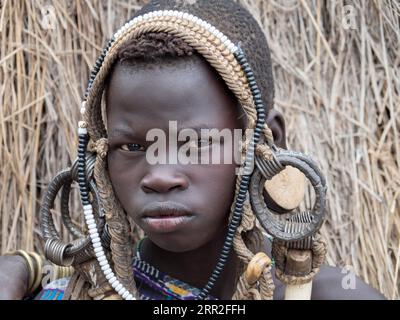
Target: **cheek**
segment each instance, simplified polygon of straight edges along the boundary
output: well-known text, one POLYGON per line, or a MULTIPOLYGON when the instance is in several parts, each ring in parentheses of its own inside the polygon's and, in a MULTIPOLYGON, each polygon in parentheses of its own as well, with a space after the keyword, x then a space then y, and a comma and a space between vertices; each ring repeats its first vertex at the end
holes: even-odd
POLYGON ((202 196, 201 197, 210 215, 217 217, 226 216, 226 214, 230 212, 230 209, 234 196, 236 181, 236 165, 221 164, 223 165, 210 165, 206 167, 201 176, 193 177, 194 182, 196 181, 201 181, 201 186, 199 192, 202 196))
POLYGON ((137 174, 141 171, 137 164, 133 160, 128 161, 119 155, 115 152, 109 152, 108 157, 108 169, 111 182, 116 196, 120 201, 124 208, 127 210, 129 209, 127 206, 129 202, 128 201, 131 197, 135 189, 135 187, 139 186, 140 178, 141 177, 137 174))

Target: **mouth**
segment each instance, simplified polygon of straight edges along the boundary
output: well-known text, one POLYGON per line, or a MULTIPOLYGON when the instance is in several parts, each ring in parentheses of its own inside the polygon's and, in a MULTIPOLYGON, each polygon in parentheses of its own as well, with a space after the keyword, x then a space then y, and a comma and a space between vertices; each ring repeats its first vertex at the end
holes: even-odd
POLYGON ((148 205, 141 211, 140 216, 144 224, 143 229, 148 232, 159 233, 167 233, 176 231, 182 228, 194 218, 194 214, 185 206, 181 204, 173 202, 155 202, 148 205))

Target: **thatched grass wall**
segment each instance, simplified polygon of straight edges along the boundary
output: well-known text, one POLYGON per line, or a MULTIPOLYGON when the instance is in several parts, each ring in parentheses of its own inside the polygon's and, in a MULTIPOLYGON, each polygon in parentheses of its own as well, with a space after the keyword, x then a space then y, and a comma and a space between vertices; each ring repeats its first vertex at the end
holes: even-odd
MULTIPOLYGON (((245 0, 264 28, 272 51, 277 92, 276 107, 283 111, 286 120, 290 147, 312 154, 321 164, 329 183, 328 219, 323 228, 323 232, 329 243, 328 263, 332 264, 349 265, 364 279, 390 298, 399 298, 400 211, 400 5, 398 1, 367 1, 245 0)), ((0 248, 2 253, 15 248, 42 250, 38 239, 37 212, 40 198, 50 179, 56 172, 69 165, 76 155, 76 129, 80 101, 88 76, 88 71, 107 37, 145 1, 103 0, 48 1, 40 0, 2 0, 0 14, 0 248)), ((76 198, 73 202, 74 216, 80 216, 76 198)))

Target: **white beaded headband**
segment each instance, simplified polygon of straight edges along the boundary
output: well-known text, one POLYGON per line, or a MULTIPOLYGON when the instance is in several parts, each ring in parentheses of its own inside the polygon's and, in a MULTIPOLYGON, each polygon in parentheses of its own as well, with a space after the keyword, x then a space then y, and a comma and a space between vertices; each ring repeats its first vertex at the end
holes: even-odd
MULTIPOLYGON (((238 51, 238 47, 225 35, 215 27, 209 23, 191 14, 186 13, 174 10, 159 10, 136 17, 126 23, 116 31, 109 41, 107 46, 103 50, 102 54, 98 58, 92 71, 89 83, 85 93, 85 98, 87 98, 93 82, 105 58, 116 43, 134 28, 138 25, 144 22, 149 22, 152 20, 156 20, 160 17, 174 17, 182 20, 186 20, 198 25, 200 27, 204 29, 220 40, 220 41, 233 55, 238 51)), ((82 103, 80 111, 83 116, 86 111, 86 99, 82 103)))

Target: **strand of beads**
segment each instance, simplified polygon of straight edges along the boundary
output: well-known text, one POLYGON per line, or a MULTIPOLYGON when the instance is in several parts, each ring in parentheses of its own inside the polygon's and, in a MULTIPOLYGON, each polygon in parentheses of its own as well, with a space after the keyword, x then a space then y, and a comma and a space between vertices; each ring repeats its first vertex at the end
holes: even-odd
POLYGON ((240 183, 238 193, 235 200, 235 206, 229 226, 226 238, 215 268, 208 281, 208 282, 199 295, 197 299, 205 299, 212 289, 226 264, 231 248, 232 248, 234 236, 242 218, 243 208, 249 186, 250 178, 253 166, 254 154, 255 146, 259 141, 265 121, 265 111, 260 92, 257 85, 252 71, 243 52, 240 47, 236 47, 237 49, 234 53, 235 57, 241 66, 247 77, 254 100, 257 113, 257 119, 256 126, 254 130, 254 134, 251 140, 247 150, 243 173, 240 183))
MULTIPOLYGON (((93 213, 93 207, 89 200, 89 195, 88 184, 86 180, 86 150, 88 142, 88 136, 86 127, 87 125, 85 121, 80 121, 78 127, 78 135, 79 139, 78 146, 78 179, 80 194, 84 212, 85 222, 86 222, 96 258, 105 276, 109 283, 122 298, 126 300, 135 300, 134 296, 124 287, 116 277, 110 266, 109 262, 106 256, 102 245, 93 213)), ((84 102, 81 109, 85 109, 85 104, 84 102)))

